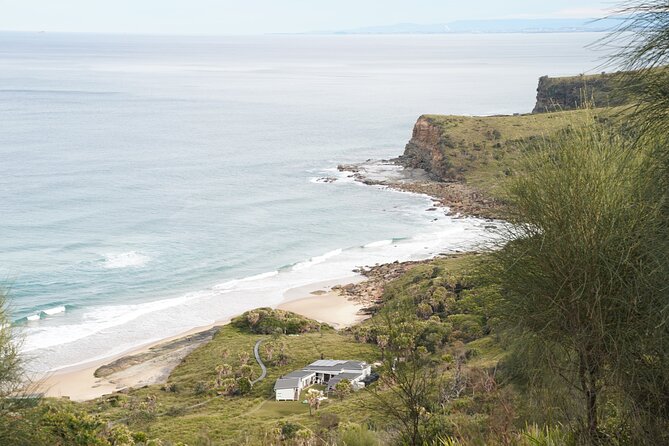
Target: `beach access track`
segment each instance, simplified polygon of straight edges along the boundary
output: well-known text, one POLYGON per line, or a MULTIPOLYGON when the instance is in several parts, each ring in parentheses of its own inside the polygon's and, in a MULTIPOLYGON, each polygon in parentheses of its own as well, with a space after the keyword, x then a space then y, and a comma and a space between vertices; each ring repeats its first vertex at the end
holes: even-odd
POLYGON ((262 380, 266 377, 267 371, 266 367, 262 361, 260 357, 259 350, 260 344, 262 343, 263 339, 259 339, 256 343, 254 347, 254 355, 257 362, 261 369, 261 373, 259 377, 251 382, 252 386, 253 385, 262 380))

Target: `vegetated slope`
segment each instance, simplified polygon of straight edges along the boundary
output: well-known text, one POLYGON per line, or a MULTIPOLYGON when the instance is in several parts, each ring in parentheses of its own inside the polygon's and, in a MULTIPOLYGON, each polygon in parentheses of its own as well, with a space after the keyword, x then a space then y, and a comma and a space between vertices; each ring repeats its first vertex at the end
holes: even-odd
MULTIPOLYGON (((159 437, 166 441, 202 444, 212 440, 214 444, 237 445, 252 437, 256 440, 250 444, 262 444, 261 437, 281 427, 279 423, 292 423, 298 426, 307 426, 314 431, 318 430, 321 416, 310 416, 308 405, 298 402, 275 402, 272 389, 277 378, 323 357, 328 358, 356 359, 371 362, 378 358, 377 349, 372 345, 357 342, 352 336, 338 332, 324 324, 318 332, 285 335, 277 332, 272 335, 256 334, 246 326, 240 327, 231 324, 221 327, 211 342, 195 350, 172 373, 166 385, 156 385, 134 390, 127 393, 102 397, 86 404, 89 412, 110 421, 120 420, 136 431, 146 432, 152 438, 159 437), (261 338, 260 355, 267 368, 267 377, 249 389, 239 383, 247 377, 252 380, 260 374, 260 368, 253 358, 253 346, 261 338)), ((364 421, 353 407, 362 394, 356 394, 342 401, 333 400, 323 404, 321 412, 332 412, 343 421, 364 421)), ((274 315, 267 309, 259 309, 264 315, 265 322, 270 319, 284 320, 287 312, 274 315)), ((321 326, 318 322, 306 319, 291 313, 289 319, 307 321, 311 327, 321 326)))
MULTIPOLYGON (((405 166, 424 169, 437 181, 463 183, 475 190, 494 198, 500 198, 500 191, 507 177, 512 175, 524 153, 534 145, 547 139, 568 127, 571 123, 577 121, 588 112, 584 110, 530 115, 474 117, 443 115, 424 115, 419 118, 414 127, 412 137, 398 161, 405 166)), ((603 109, 596 112, 604 115, 611 114, 613 110, 603 109)))
POLYGON ((590 112, 610 119, 625 110, 624 106, 633 104, 633 95, 621 86, 632 74, 624 72, 617 73, 553 78, 546 76, 539 79, 536 104, 533 113, 498 116, 480 116, 424 115, 419 118, 414 126, 412 136, 399 160, 404 166, 425 169, 435 181, 463 184, 470 188, 459 195, 474 197, 474 201, 480 201, 479 195, 498 200, 502 198, 499 193, 506 179, 511 176, 524 152, 540 141, 551 138, 571 124, 581 121, 590 112), (585 109, 595 107, 594 111, 585 109))
MULTIPOLYGON (((314 438, 338 438, 354 426, 369 423, 375 428, 370 434, 385 444, 390 435, 396 434, 393 421, 387 419, 382 410, 371 410, 374 399, 367 391, 356 392, 341 400, 333 394, 312 417, 308 405, 300 402, 273 402, 273 384, 278 377, 320 358, 357 359, 372 363, 382 358, 376 337, 383 336, 385 314, 391 314, 399 303, 405 316, 414 319, 421 330, 416 341, 427 346, 437 365, 435 369, 449 380, 455 372, 471 374, 471 384, 463 384, 461 406, 467 409, 454 411, 469 420, 467 412, 476 411, 491 394, 482 394, 472 399, 473 388, 483 371, 495 366, 503 353, 490 338, 491 328, 488 307, 490 293, 482 289, 477 291, 477 283, 470 275, 480 256, 472 255, 440 259, 410 266, 410 270, 397 279, 383 284, 385 290, 376 314, 361 326, 339 332, 324 325, 320 331, 288 335, 275 331, 273 335, 256 334, 247 327, 229 325, 222 327, 210 343, 199 348, 187 357, 172 373, 166 386, 157 385, 100 398, 84 405, 90 413, 105 420, 126 422, 132 430, 145 432, 152 438, 197 445, 211 440, 215 444, 293 444, 290 437, 298 430, 309 431, 314 438), (252 355, 253 345, 259 338, 264 340, 259 352, 268 369, 267 378, 246 390, 240 388, 236 381, 245 376, 255 377, 261 372, 252 355)), ((471 421, 477 423, 485 416, 477 412, 471 421)), ((375 369, 383 376, 388 363, 375 369)), ((266 320, 275 317, 263 308, 266 320)), ((258 324, 253 312, 249 312, 253 321, 258 324)))

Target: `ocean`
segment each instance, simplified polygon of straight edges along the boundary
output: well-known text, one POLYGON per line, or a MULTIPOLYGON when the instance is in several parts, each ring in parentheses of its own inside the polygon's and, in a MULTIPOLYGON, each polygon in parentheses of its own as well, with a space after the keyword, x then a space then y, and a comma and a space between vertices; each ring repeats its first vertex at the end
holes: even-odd
POLYGON ((197 37, 27 33, 0 33, 0 279, 9 296, 12 321, 19 327, 30 370, 42 372, 113 355, 143 344, 225 319, 253 307, 278 305, 286 289, 351 276, 355 267, 396 260, 422 259, 444 252, 475 249, 489 236, 484 221, 425 211, 432 205, 430 198, 358 184, 335 169, 338 164, 400 156, 418 116, 426 113, 490 115, 532 111, 539 75, 575 75, 597 67, 601 55, 585 47, 601 36, 596 34, 507 34, 360 36, 280 35, 249 37, 197 37), (323 177, 338 178, 333 182, 318 181, 323 177))

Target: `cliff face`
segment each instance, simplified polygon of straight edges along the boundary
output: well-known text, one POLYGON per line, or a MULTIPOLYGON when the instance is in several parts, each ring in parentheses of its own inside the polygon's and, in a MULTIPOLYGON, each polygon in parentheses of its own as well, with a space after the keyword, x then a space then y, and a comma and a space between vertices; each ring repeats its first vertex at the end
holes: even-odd
POLYGON ((449 164, 446 160, 444 152, 444 142, 442 139, 442 127, 437 124, 427 116, 421 116, 416 123, 413 129, 412 137, 405 148, 404 154, 400 158, 402 164, 409 167, 425 169, 434 179, 439 180, 449 179, 449 164))
POLYGON ((622 73, 552 78, 544 76, 539 79, 537 91, 537 101, 532 113, 542 113, 556 111, 572 110, 581 108, 585 105, 590 105, 598 107, 610 107, 622 105, 629 102, 629 98, 624 94, 619 86, 623 75, 622 73))
POLYGON ((512 175, 517 161, 527 147, 552 135, 568 125, 570 119, 579 119, 579 115, 587 111, 581 110, 566 112, 574 116, 568 117, 563 114, 548 113, 505 116, 472 117, 466 116, 424 115, 419 118, 414 126, 412 136, 399 160, 403 166, 425 169, 434 180, 452 183, 457 182, 466 184, 479 191, 488 192, 494 195, 505 178, 512 175))
POLYGON ((585 105, 600 107, 620 106, 631 102, 633 97, 625 93, 620 86, 628 73, 619 73, 555 78, 543 77, 539 79, 536 105, 531 115, 498 116, 479 117, 428 115, 421 116, 414 126, 412 136, 399 160, 404 166, 425 169, 434 180, 450 182, 465 182, 482 190, 492 190, 505 176, 509 176, 513 168, 513 160, 533 139, 547 137, 566 125, 567 121, 550 112, 561 111, 578 114, 585 105))
MULTIPOLYGON (((513 176, 518 163, 528 148, 544 142, 566 128, 569 124, 585 118, 591 111, 582 109, 584 105, 593 103, 598 107, 623 105, 630 102, 630 97, 623 96, 619 87, 625 73, 559 78, 541 77, 537 92, 537 102, 533 114, 479 117, 435 115, 423 115, 417 120, 411 137, 398 161, 404 166, 424 169, 436 182, 415 190, 434 196, 440 196, 442 202, 459 212, 471 215, 496 215, 507 178, 513 176)), ((607 109, 602 108, 594 113, 606 115, 607 109)))

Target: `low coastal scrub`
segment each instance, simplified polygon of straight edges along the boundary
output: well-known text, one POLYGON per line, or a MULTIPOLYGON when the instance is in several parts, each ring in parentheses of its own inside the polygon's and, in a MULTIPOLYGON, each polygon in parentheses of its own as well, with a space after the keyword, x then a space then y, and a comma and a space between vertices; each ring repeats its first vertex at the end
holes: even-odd
MULTIPOLYGON (((83 410, 81 406, 67 401, 56 401, 46 400, 29 402, 19 411, 10 413, 0 419, 0 439, 3 445, 22 446, 49 445, 122 446, 161 446, 169 444, 158 438, 148 436, 143 432, 130 430, 126 424, 110 424, 97 415, 92 415, 83 410)), ((174 446, 186 446, 179 442, 170 444, 174 446)))
MULTIPOLYGON (((350 358, 373 362, 379 358, 379 351, 374 345, 357 343, 350 335, 330 329, 295 335, 272 334, 263 336, 231 324, 221 327, 211 342, 195 350, 172 372, 166 384, 132 390, 124 395, 115 394, 82 404, 88 413, 103 420, 126 424, 131 431, 143 431, 152 438, 162 438, 166 445, 181 441, 189 445, 207 444, 240 445, 299 444, 297 440, 337 434, 340 424, 364 423, 375 414, 359 415, 357 408, 365 395, 360 391, 341 399, 334 394, 309 416, 309 405, 301 402, 274 402, 273 386, 276 379, 321 357, 350 358), (258 378, 261 371, 253 356, 253 347, 259 339, 263 341, 259 350, 267 369, 267 377, 251 386, 244 387, 250 379, 258 378)), ((320 325, 314 321, 309 321, 314 327, 320 325)))
POLYGON ((305 333, 329 329, 330 327, 326 325, 291 312, 277 309, 267 308, 259 308, 245 312, 240 316, 233 319, 231 323, 239 329, 258 334, 296 334, 305 333))
POLYGON ((479 286, 475 275, 475 264, 484 256, 478 255, 467 255, 435 260, 426 264, 417 266, 398 279, 386 285, 382 306, 378 316, 350 329, 355 338, 364 342, 376 343, 383 350, 387 340, 381 320, 386 317, 395 320, 410 313, 415 320, 415 326, 419 330, 417 343, 434 354, 447 344, 454 342, 469 342, 489 334, 494 323, 492 306, 498 296, 493 289, 479 286))
POLYGON ((393 442, 401 444, 440 444, 441 440, 457 434, 458 440, 495 444, 500 431, 512 436, 516 428, 514 422, 498 403, 503 401, 508 407, 515 391, 501 385, 502 374, 498 369, 499 362, 507 354, 496 337, 495 308, 499 299, 499 292, 487 284, 477 267, 487 256, 481 255, 447 256, 415 267, 398 279, 387 284, 379 310, 370 320, 350 329, 353 336, 361 342, 376 344, 383 354, 379 383, 367 390, 368 397, 364 404, 377 413, 384 414, 380 425, 393 442))

